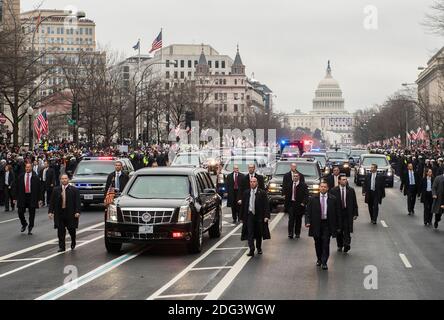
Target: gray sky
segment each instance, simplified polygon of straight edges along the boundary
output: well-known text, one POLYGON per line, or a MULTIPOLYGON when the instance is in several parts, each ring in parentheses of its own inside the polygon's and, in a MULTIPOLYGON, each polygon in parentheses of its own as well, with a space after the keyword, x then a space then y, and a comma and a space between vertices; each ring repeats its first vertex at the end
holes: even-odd
MULTIPOLYGON (((430 57, 442 46, 442 39, 427 35, 425 29, 420 25, 433 0, 239 0, 227 0, 221 1, 202 0, 43 0, 42 9, 62 9, 73 6, 86 12, 88 17, 97 23, 96 33, 99 44, 130 55, 134 53, 132 46, 141 38, 143 52, 147 53, 153 40, 163 26, 164 30, 163 46, 175 43, 202 43, 210 44, 221 53, 235 57, 236 43, 240 44, 241 55, 248 74, 255 73, 255 78, 269 86, 277 94, 276 105, 278 110, 289 112, 297 108, 307 111, 311 109, 312 101, 317 84, 325 75, 327 60, 332 60, 333 76, 339 81, 346 100, 346 108, 351 111, 383 102, 385 98, 400 88, 402 82, 414 82, 418 74, 417 67, 425 65, 430 57), (363 13, 366 5, 374 5, 378 10, 378 30, 367 30, 364 26, 364 20, 369 14, 363 13)), ((42 0, 22 0, 22 11, 34 9, 42 0)))

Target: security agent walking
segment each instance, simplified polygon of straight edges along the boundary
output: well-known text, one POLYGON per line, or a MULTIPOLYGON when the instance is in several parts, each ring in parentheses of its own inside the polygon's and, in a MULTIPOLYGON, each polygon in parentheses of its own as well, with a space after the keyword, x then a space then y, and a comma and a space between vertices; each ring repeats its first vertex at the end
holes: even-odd
POLYGON ((247 256, 254 257, 255 245, 254 241, 256 238, 256 246, 259 254, 262 254, 262 240, 270 239, 270 232, 268 226, 268 222, 270 218, 268 198, 265 190, 259 188, 257 178, 253 177, 250 181, 250 189, 244 192, 242 202, 243 206, 242 213, 242 219, 243 223, 241 239, 243 241, 247 239, 250 250, 247 256))
POLYGON ((297 164, 295 163, 291 163, 290 167, 290 171, 284 175, 283 180, 283 189, 284 187, 292 185, 293 181, 293 176, 296 174, 300 175, 299 176, 299 181, 305 183, 305 179, 304 175, 297 170, 297 164))
POLYGON ((17 199, 16 201, 18 209, 18 214, 22 225, 21 232, 25 232, 25 231, 28 226, 28 235, 32 235, 32 230, 34 226, 35 214, 36 208, 42 207, 41 194, 40 181, 38 176, 33 172, 33 168, 31 163, 27 163, 25 167, 25 172, 20 175, 17 180, 17 199), (29 212, 29 225, 25 218, 25 212, 27 208, 29 212))
POLYGON ((407 196, 408 215, 414 215, 414 210, 417 196, 420 190, 421 177, 419 175, 415 170, 414 172, 413 163, 408 163, 407 170, 404 174, 403 179, 403 191, 405 196, 407 196))
POLYGON ((55 170, 49 166, 49 162, 47 159, 44 163, 44 165, 43 169, 41 169, 39 176, 41 181, 42 189, 42 199, 44 204, 48 205, 51 198, 52 193, 53 189, 56 184, 56 179, 55 170))
POLYGON ((256 179, 258 183, 258 187, 263 190, 265 190, 265 185, 263 176, 256 173, 256 168, 254 164, 249 164, 248 167, 248 174, 245 175, 241 181, 241 189, 240 191, 242 195, 243 195, 246 190, 250 189, 250 183, 252 179, 253 178, 257 178, 256 179))
POLYGON ((337 199, 332 194, 328 194, 328 185, 326 181, 322 181, 320 184, 320 194, 312 197, 307 207, 305 218, 305 225, 309 230, 309 236, 314 238, 317 258, 316 266, 322 266, 322 270, 328 270, 327 264, 330 252, 330 237, 336 237, 340 225, 342 224, 341 219, 340 210, 337 199))
POLYGON ((420 199, 423 204, 424 208, 424 226, 431 226, 432 224, 433 212, 432 214, 433 194, 432 189, 435 178, 434 178, 432 169, 426 169, 426 176, 422 180, 419 195, 420 195, 420 199))
POLYGON ((440 204, 444 202, 444 174, 441 174, 435 178, 434 182, 432 186, 432 196, 433 200, 432 209, 432 213, 436 215, 435 216, 434 228, 437 229, 441 220, 442 215, 443 211, 440 206, 440 204))
POLYGON ((122 171, 123 167, 123 163, 120 161, 116 161, 115 166, 115 171, 109 174, 107 180, 105 190, 105 198, 110 187, 113 187, 117 193, 122 191, 125 187, 129 180, 129 178, 127 174, 122 171))
POLYGON ((240 188, 241 182, 245 176, 239 172, 239 168, 238 165, 234 165, 233 170, 234 171, 227 176, 227 194, 228 192, 227 201, 227 207, 230 207, 232 212, 233 223, 236 223, 241 220, 240 211, 240 207, 238 202, 241 197, 240 188))
POLYGON ((365 201, 368 205, 369 212, 371 221, 372 224, 376 225, 379 212, 379 207, 382 203, 382 199, 385 198, 385 180, 384 176, 377 174, 377 165, 372 163, 371 167, 371 171, 365 178, 362 189, 363 196, 365 197, 365 201))
POLYGON ((283 193, 285 197, 285 212, 288 212, 289 216, 288 227, 288 236, 291 240, 295 236, 296 238, 300 238, 302 220, 309 198, 308 186, 304 182, 300 181, 300 173, 296 173, 292 175, 293 179, 290 184, 287 180, 283 187, 283 193))
POLYGON ((81 203, 79 191, 73 186, 69 186, 69 178, 67 174, 63 174, 61 177, 61 185, 55 188, 53 191, 50 201, 48 213, 50 219, 54 219, 54 228, 58 230, 59 248, 59 252, 65 252, 65 248, 66 228, 71 236, 71 249, 74 250, 76 246, 76 230, 78 227, 81 210, 81 203))
POLYGON ((336 241, 337 240, 338 251, 347 253, 351 248, 351 233, 353 233, 353 226, 354 220, 358 219, 358 207, 356 193, 354 189, 348 185, 348 180, 345 174, 341 174, 339 180, 339 186, 333 188, 330 192, 334 197, 340 201, 340 206, 341 225, 338 227, 341 231, 337 233, 336 241))
POLYGON ((15 206, 14 201, 15 195, 16 181, 14 172, 10 164, 9 164, 5 166, 5 175, 4 186, 5 208, 5 212, 6 212, 10 211, 10 205, 13 212, 15 210, 15 206))

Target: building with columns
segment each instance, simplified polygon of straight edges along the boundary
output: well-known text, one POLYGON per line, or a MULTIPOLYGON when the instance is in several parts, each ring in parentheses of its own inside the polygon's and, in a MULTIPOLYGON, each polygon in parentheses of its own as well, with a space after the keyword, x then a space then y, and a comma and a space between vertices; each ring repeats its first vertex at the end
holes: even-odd
POLYGON ((354 115, 348 112, 345 108, 345 103, 339 83, 333 78, 331 65, 329 60, 326 72, 326 76, 319 83, 315 93, 312 110, 308 113, 304 113, 297 109, 295 113, 287 115, 285 121, 286 125, 293 129, 300 128, 308 128, 314 133, 317 129, 321 130, 324 139, 331 145, 351 145, 353 141, 354 115))

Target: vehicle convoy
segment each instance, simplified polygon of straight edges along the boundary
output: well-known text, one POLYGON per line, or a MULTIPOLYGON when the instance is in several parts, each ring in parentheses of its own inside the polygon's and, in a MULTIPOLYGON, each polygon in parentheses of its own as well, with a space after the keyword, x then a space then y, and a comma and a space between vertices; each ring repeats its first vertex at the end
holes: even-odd
POLYGON ((351 171, 348 154, 346 152, 340 151, 328 151, 326 152, 327 160, 327 165, 330 169, 330 173, 332 171, 333 167, 339 167, 341 173, 345 173, 347 177, 350 177, 351 173, 351 171))
POLYGON ((297 170, 304 175, 305 182, 308 187, 310 195, 314 195, 319 193, 320 182, 322 177, 321 170, 318 162, 310 159, 288 159, 277 162, 272 178, 269 181, 266 187, 271 209, 275 209, 278 204, 283 204, 285 199, 282 193, 282 187, 284 175, 289 172, 292 163, 297 163, 297 170))
POLYGON ((327 165, 327 158, 326 153, 314 152, 307 152, 302 155, 302 158, 306 158, 311 159, 318 161, 319 165, 321 169, 322 174, 325 176, 329 174, 330 174, 330 169, 327 165))
POLYGON ((204 167, 205 161, 205 157, 202 153, 198 152, 182 152, 177 154, 171 164, 172 167, 191 167, 200 168, 204 167))
POLYGON ((102 157, 84 157, 77 166, 70 183, 71 185, 76 187, 79 191, 81 200, 83 206, 87 207, 92 204, 103 204, 104 202, 106 182, 109 174, 115 170, 115 165, 116 161, 121 161, 123 165, 123 171, 130 176, 134 171, 133 166, 128 158, 102 157))
POLYGON ((351 167, 353 168, 357 165, 359 165, 360 158, 362 154, 367 154, 368 152, 368 150, 364 149, 352 149, 350 153, 350 159, 349 157, 351 167))
POLYGON ((386 186, 392 188, 394 185, 394 172, 392 168, 385 155, 377 154, 362 154, 359 163, 359 165, 355 167, 355 176, 354 181, 356 185, 361 186, 365 179, 365 177, 370 171, 372 164, 376 164, 378 166, 377 173, 385 176, 385 182, 386 186))
POLYGON ((123 243, 164 244, 180 244, 185 245, 190 253, 196 253, 201 252, 204 232, 208 232, 211 239, 220 237, 222 230, 222 202, 207 171, 199 168, 164 168, 146 168, 138 170, 132 177, 120 196, 107 208, 105 216, 105 245, 108 252, 115 253, 120 251, 123 243))

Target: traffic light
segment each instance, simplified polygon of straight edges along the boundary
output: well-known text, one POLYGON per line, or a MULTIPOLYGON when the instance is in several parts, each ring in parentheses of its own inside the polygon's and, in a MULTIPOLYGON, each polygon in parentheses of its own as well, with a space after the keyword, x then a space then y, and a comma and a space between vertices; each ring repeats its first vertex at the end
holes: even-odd
POLYGON ((73 102, 72 107, 72 111, 71 118, 72 120, 77 122, 79 119, 79 104, 77 102, 73 102))

